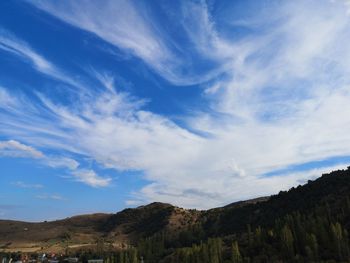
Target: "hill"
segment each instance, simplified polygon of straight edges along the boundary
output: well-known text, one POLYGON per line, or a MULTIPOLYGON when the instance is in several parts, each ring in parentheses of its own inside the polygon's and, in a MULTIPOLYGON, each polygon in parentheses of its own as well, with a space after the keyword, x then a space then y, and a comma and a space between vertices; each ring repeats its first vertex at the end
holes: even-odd
POLYGON ((325 174, 316 180, 270 197, 266 197, 233 203, 229 205, 204 211, 188 210, 162 203, 154 203, 133 209, 126 209, 115 214, 95 214, 78 216, 50 222, 30 223, 4 220, 0 222, 0 246, 3 251, 47 251, 75 253, 80 251, 80 254, 88 253, 127 253, 137 253, 145 257, 146 262, 225 262, 282 262, 348 262, 350 256, 349 249, 348 232, 350 228, 350 168, 325 174))
POLYGON ((194 210, 188 210, 176 207, 169 204, 159 203, 151 203, 151 204, 133 209, 126 209, 115 214, 98 214, 82 215, 55 221, 48 222, 32 223, 18 221, 4 220, 0 220, 0 248, 4 251, 16 251, 37 252, 42 251, 59 252, 64 251, 68 248, 76 249, 81 248, 90 248, 95 246, 97 240, 103 239, 114 247, 121 248, 127 244, 134 243, 144 237, 152 236, 156 233, 166 230, 173 231, 180 231, 196 221, 201 212, 194 210))

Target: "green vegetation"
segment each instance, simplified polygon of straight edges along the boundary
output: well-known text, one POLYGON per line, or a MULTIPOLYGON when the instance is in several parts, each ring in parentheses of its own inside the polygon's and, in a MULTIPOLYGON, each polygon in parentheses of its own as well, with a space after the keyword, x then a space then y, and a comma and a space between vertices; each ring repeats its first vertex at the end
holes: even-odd
POLYGON ((349 232, 350 222, 350 169, 343 171, 338 171, 323 176, 314 182, 310 181, 307 185, 294 188, 287 192, 281 192, 275 196, 271 197, 269 201, 230 209, 225 208, 210 210, 204 213, 200 222, 177 234, 158 234, 144 240, 138 244, 138 254, 144 256, 144 262, 198 263, 247 262, 350 262, 349 232))
MULTIPOLYGON (((128 209, 110 217, 98 224, 98 229, 103 229, 103 236, 107 238, 97 238, 95 249, 82 250, 73 253, 83 262, 93 258, 104 258, 106 263, 238 263, 323 262, 350 262, 349 232, 350 228, 350 169, 329 173, 316 180, 271 197, 266 201, 255 203, 249 202, 200 212, 177 209, 169 205, 157 203, 136 209, 128 209), (109 234, 115 227, 120 225, 124 226, 124 233, 130 233, 135 237, 118 249, 113 246, 113 240, 109 234), (170 228, 169 217, 174 224, 170 228)), ((67 241, 75 236, 62 232, 62 237, 67 241)), ((13 254, 12 258, 18 258, 18 254, 13 254)), ((9 257, 3 253, 0 257, 4 256, 9 257)))

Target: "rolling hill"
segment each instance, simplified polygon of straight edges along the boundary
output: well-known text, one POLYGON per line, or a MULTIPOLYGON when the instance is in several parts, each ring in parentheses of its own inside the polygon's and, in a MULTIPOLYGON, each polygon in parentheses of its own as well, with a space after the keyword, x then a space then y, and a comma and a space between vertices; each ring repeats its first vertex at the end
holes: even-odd
POLYGON ((0 248, 5 251, 42 252, 40 251, 67 252, 73 253, 79 251, 98 250, 98 244, 103 242, 103 251, 126 250, 131 246, 138 248, 142 251, 146 251, 150 245, 155 246, 162 244, 156 260, 147 262, 181 262, 173 259, 188 256, 206 246, 210 247, 210 242, 216 238, 220 239, 220 248, 223 252, 223 258, 230 258, 231 244, 236 244, 241 262, 246 258, 255 258, 255 262, 288 262, 289 257, 296 262, 308 262, 304 258, 322 259, 330 259, 341 262, 349 256, 348 232, 350 228, 350 168, 346 170, 334 171, 306 184, 272 196, 233 203, 223 207, 203 211, 183 209, 169 204, 159 203, 153 203, 133 209, 126 209, 115 214, 99 214, 83 215, 50 222, 31 223, 5 220, 0 221, 0 248), (332 242, 339 245, 333 248, 332 242))

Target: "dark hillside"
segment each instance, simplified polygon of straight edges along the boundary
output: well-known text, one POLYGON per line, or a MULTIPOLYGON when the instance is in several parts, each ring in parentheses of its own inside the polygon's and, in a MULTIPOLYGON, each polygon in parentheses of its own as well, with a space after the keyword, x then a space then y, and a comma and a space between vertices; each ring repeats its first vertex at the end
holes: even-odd
POLYGON ((246 230, 246 225, 249 224, 253 227, 258 226, 268 226, 274 224, 275 219, 282 217, 293 212, 307 213, 318 207, 328 207, 330 213, 335 214, 339 213, 350 194, 350 169, 331 172, 324 175, 314 181, 310 181, 306 184, 289 190, 270 197, 267 201, 254 204, 248 204, 243 207, 224 207, 227 209, 213 210, 209 210, 205 215, 205 227, 209 233, 216 235, 221 234, 231 234, 246 230))
POLYGON ((226 206, 205 211, 189 210, 162 203, 154 203, 133 209, 127 209, 115 214, 98 214, 78 216, 52 222, 32 223, 13 221, 0 221, 0 248, 4 251, 63 251, 78 254, 85 259, 93 256, 92 251, 116 263, 123 263, 127 262, 138 263, 138 258, 142 256, 145 263, 172 262, 179 263, 270 262, 350 262, 349 232, 350 228, 350 169, 336 171, 323 175, 316 180, 270 197, 266 197, 233 203, 226 206), (124 260, 131 258, 135 261, 119 261, 124 260))

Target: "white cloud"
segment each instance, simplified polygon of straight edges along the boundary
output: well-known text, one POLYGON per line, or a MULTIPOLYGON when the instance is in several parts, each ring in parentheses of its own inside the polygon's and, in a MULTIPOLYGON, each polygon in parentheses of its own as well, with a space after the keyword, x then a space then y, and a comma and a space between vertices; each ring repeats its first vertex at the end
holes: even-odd
POLYGON ((127 206, 139 206, 143 204, 144 204, 144 200, 126 200, 125 203, 127 206))
POLYGON ((43 57, 34 51, 24 42, 18 39, 14 36, 8 32, 3 29, 0 28, 0 49, 7 51, 27 60, 33 64, 38 70, 46 73, 51 71, 54 70, 54 66, 43 57))
POLYGON ((169 61, 174 60, 175 56, 171 52, 164 42, 159 38, 157 30, 151 24, 147 22, 148 18, 129 1, 122 0, 114 1, 105 0, 99 3, 91 1, 81 1, 79 2, 65 1, 56 2, 52 1, 42 1, 38 0, 29 2, 54 15, 68 23, 93 33, 110 43, 124 50, 132 53, 151 65, 154 69, 176 82, 176 77, 172 72, 169 61))
MULTIPOLYGON (((45 155, 40 151, 32 147, 13 140, 8 141, 0 141, 0 156, 29 158, 33 158, 37 159, 40 164, 54 168, 67 168, 77 181, 81 182, 93 187, 104 187, 109 186, 112 180, 111 178, 103 177, 98 176, 93 170, 86 170, 78 169, 80 165, 76 160, 70 158, 57 156, 51 156, 45 155)), ((42 188, 43 186, 39 184, 27 184, 21 181, 13 182, 13 185, 23 188, 42 188)), ((50 198, 53 199, 52 195, 50 198)))
POLYGON ((45 159, 45 164, 48 166, 55 168, 67 168, 71 170, 75 170, 79 167, 79 163, 75 160, 70 158, 64 157, 51 157, 45 159))
MULTIPOLYGON (((67 23, 92 33, 114 46, 143 60, 147 65, 169 81, 177 85, 193 85, 208 80, 222 73, 226 66, 224 65, 210 70, 200 76, 192 66, 196 63, 196 59, 192 59, 188 61, 192 53, 185 50, 178 44, 172 41, 172 36, 168 34, 166 29, 162 29, 147 11, 147 9, 142 8, 142 3, 123 0, 111 1, 113 0, 105 0, 98 2, 83 0, 77 2, 65 0, 61 1, 48 1, 37 0, 28 2, 30 3, 67 23)), ((178 23, 185 19, 180 17, 181 21, 174 21, 178 23)), ((201 21, 206 22, 204 17, 201 21)))
POLYGON ((12 185, 14 185, 20 188, 30 188, 39 189, 45 187, 41 184, 28 184, 21 181, 15 181, 17 182, 13 182, 12 185))
POLYGON ((73 173, 77 181, 82 182, 90 186, 95 187, 104 187, 108 186, 111 182, 112 179, 107 177, 101 177, 96 174, 93 170, 77 170, 73 172, 73 173))
POLYGON ((16 103, 16 99, 10 96, 9 95, 3 87, 0 87, 0 104, 2 108, 10 109, 14 107, 16 103))
POLYGON ((63 201, 67 200, 67 199, 58 194, 40 194, 42 195, 37 195, 36 198, 46 200, 50 200, 63 201))
MULTIPOLYGON (((311 178, 323 171, 334 169, 340 166, 329 166, 322 169, 270 177, 260 177, 265 173, 302 163, 322 160, 332 157, 350 155, 350 90, 350 46, 349 18, 342 5, 326 1, 319 5, 312 1, 294 1, 270 8, 268 16, 262 15, 254 20, 254 24, 270 25, 267 32, 245 36, 238 41, 220 35, 206 6, 202 4, 185 4, 187 23, 183 25, 197 52, 223 63, 227 77, 213 80, 213 74, 200 80, 212 80, 205 85, 207 98, 210 102, 211 112, 199 112, 186 119, 189 128, 210 136, 200 136, 178 125, 167 117, 145 110, 145 101, 133 99, 128 95, 116 92, 111 77, 94 72, 96 76, 105 87, 98 96, 78 99, 73 107, 58 105, 40 94, 40 109, 28 113, 22 104, 10 104, 22 118, 13 118, 6 114, 7 123, 0 124, 0 132, 32 144, 87 156, 107 167, 122 171, 132 170, 142 172, 150 184, 141 189, 128 204, 134 204, 144 200, 169 202, 188 207, 207 208, 242 199, 275 193, 311 178), (28 119, 36 126, 23 121, 28 119)), ((39 7, 74 25, 93 32, 102 38, 124 49, 129 49, 168 78, 169 67, 164 71, 157 69, 169 60, 173 64, 178 63, 162 40, 129 2, 118 2, 125 10, 122 15, 111 2, 97 12, 92 1, 78 7, 78 2, 44 2, 37 2, 39 7), (143 25, 137 30, 134 24, 143 25)), ((98 176, 92 171, 78 168, 75 162, 67 162, 74 172, 75 179, 95 187, 108 185, 111 179, 98 176)), ((5 106, 0 106, 5 112, 10 110, 5 106)), ((9 93, 6 98, 12 97, 9 93)))
MULTIPOLYGON (((0 27, 0 49, 15 55, 21 59, 29 63, 40 72, 45 74, 53 78, 75 87, 82 89, 85 88, 73 78, 70 77, 59 69, 49 61, 43 56, 37 52, 25 42, 21 40, 9 32, 5 30, 0 27)), ((0 93, 0 103, 2 96, 0 93)))
POLYGON ((8 140, 10 141, 0 141, 0 156, 21 157, 41 158, 44 157, 43 153, 37 150, 32 147, 25 145, 13 140, 8 140))

